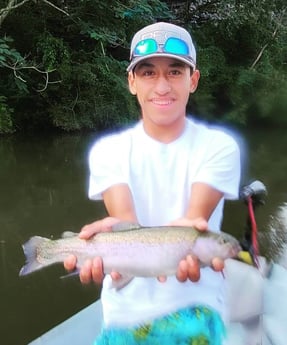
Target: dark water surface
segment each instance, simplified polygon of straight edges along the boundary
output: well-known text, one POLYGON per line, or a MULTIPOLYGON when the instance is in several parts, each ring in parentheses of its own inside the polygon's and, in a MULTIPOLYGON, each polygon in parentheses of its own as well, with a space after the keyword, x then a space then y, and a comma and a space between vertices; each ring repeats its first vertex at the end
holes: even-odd
MULTIPOLYGON (((89 201, 86 194, 88 182, 87 155, 90 145, 96 139, 96 134, 80 135, 51 135, 43 134, 39 136, 14 136, 0 139, 0 299, 0 343, 4 345, 25 345, 98 298, 100 289, 93 286, 82 286, 77 278, 59 279, 65 272, 61 265, 51 267, 30 276, 19 278, 18 273, 24 262, 21 244, 34 235, 38 235, 57 238, 66 230, 79 231, 81 226, 105 215, 105 211, 102 203, 89 201)), ((282 207, 286 207, 287 197, 287 154, 287 137, 284 131, 257 131, 244 134, 248 148, 250 168, 246 176, 262 180, 268 189, 266 205, 257 211, 257 220, 261 232, 268 232, 271 223, 275 221, 275 235, 280 237, 286 230, 286 223, 276 222, 276 215, 282 207)), ((227 203, 223 226, 224 230, 241 237, 245 221, 246 208, 241 201, 227 203)), ((271 244, 267 241, 267 250, 273 251, 271 244)))

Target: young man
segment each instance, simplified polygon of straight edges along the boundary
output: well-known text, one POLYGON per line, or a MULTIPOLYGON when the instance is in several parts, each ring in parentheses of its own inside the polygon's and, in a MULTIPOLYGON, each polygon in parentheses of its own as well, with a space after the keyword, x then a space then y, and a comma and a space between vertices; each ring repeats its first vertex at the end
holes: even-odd
MULTIPOLYGON (((133 127, 116 134, 110 135, 97 141, 91 150, 89 159, 90 171, 89 197, 94 200, 102 199, 110 216, 83 227, 79 237, 87 239, 98 232, 111 230, 112 225, 120 221, 136 222, 144 226, 173 225, 186 225, 195 226, 201 230, 209 229, 220 232, 224 199, 237 198, 240 175, 240 160, 238 147, 234 140, 224 132, 209 128, 191 118, 186 118, 186 106, 190 94, 196 91, 200 75, 199 71, 196 67, 196 53, 191 37, 185 29, 169 23, 157 23, 146 27, 135 34, 131 46, 130 64, 127 69, 130 92, 137 97, 141 110, 141 120, 133 127)), ((209 268, 200 269, 196 258, 189 256, 180 262, 176 277, 142 278, 135 278, 119 291, 112 287, 112 279, 120 279, 119 273, 113 272, 104 278, 101 300, 103 305, 104 321, 103 332, 95 344, 155 344, 159 343, 180 344, 190 344, 197 340, 205 344, 221 344, 222 328, 221 319, 224 315, 223 277, 218 271, 223 268, 223 263, 218 259, 213 260, 213 270, 209 268)), ((103 276, 101 257, 85 263, 80 272, 80 278, 83 283, 94 281, 101 284, 103 276)), ((65 268, 70 269, 75 267, 76 257, 69 257, 65 262, 65 268)))

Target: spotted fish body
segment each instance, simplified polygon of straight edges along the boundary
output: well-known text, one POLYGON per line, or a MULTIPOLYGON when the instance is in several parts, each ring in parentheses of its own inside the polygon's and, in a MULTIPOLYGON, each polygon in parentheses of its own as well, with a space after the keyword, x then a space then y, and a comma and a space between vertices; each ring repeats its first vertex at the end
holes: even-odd
POLYGON ((138 226, 133 229, 100 233, 88 240, 79 239, 78 234, 71 233, 63 238, 55 240, 48 239, 38 236, 33 237, 22 246, 26 257, 26 263, 20 271, 20 275, 26 275, 57 262, 63 262, 68 255, 72 254, 77 257, 77 267, 80 268, 87 259, 99 256, 103 259, 104 273, 116 271, 126 276, 149 277, 154 277, 162 275, 175 275, 179 262, 189 254, 197 256, 203 265, 210 265, 214 256, 224 259, 235 257, 241 249, 237 240, 230 235, 222 232, 216 233, 209 231, 199 231, 191 227, 166 226, 158 227, 142 227, 138 226))

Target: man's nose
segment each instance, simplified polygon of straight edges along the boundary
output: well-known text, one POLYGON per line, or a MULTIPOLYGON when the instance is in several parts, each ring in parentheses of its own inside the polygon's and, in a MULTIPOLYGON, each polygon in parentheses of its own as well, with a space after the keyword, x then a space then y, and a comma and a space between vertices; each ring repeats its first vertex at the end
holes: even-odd
POLYGON ((171 91, 171 88, 169 80, 166 77, 162 76, 158 78, 156 86, 156 92, 161 95, 163 95, 171 91))

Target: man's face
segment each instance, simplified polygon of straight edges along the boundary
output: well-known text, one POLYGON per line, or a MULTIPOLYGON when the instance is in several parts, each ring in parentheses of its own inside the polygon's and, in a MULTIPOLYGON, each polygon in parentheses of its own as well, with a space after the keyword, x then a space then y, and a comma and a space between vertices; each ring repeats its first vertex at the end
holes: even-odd
POLYGON ((185 118, 186 112, 186 107, 190 93, 194 92, 197 87, 200 74, 197 69, 192 73, 189 66, 176 59, 165 57, 152 57, 138 63, 133 72, 129 72, 129 86, 131 93, 137 96, 142 112, 143 119, 145 124, 150 123, 159 126, 172 126, 185 118))

